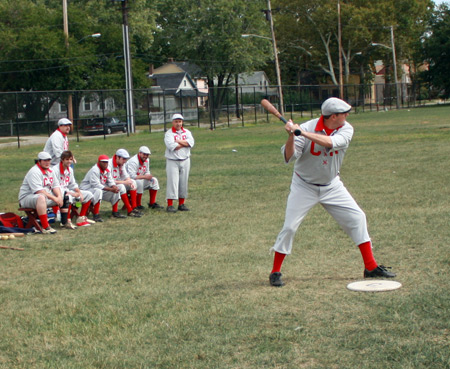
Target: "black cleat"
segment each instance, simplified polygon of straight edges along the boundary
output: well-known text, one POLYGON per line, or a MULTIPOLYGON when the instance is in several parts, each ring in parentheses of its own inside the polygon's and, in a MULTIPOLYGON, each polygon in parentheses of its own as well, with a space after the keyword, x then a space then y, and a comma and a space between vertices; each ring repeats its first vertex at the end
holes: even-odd
POLYGON ((103 222, 103 220, 99 214, 94 214, 93 219, 95 222, 103 222))
POLYGON ((163 209, 164 207, 155 202, 156 203, 150 204, 148 204, 148 206, 150 209, 154 209, 158 210, 159 209, 163 209))
POLYGON ((142 213, 137 210, 138 209, 133 209, 132 211, 128 213, 128 216, 131 217, 142 217, 142 213))
POLYGON ((123 219, 127 217, 118 212, 112 212, 112 217, 115 218, 123 219))
POLYGON ((139 210, 143 210, 146 208, 144 206, 140 205, 135 208, 135 209, 139 210))
POLYGON ((173 207, 175 206, 168 206, 166 210, 167 212, 171 213, 175 213, 178 211, 173 207))
POLYGON ((382 265, 377 266, 373 271, 368 271, 366 268, 364 271, 364 278, 393 278, 397 275, 396 274, 387 270, 389 268, 390 270, 390 267, 386 267, 382 265))
POLYGON ((183 204, 181 205, 179 205, 178 208, 179 211, 189 211, 190 209, 185 206, 187 205, 183 204))
POLYGON ((281 278, 282 277, 282 273, 278 272, 273 272, 275 273, 271 273, 269 277, 270 285, 276 287, 281 287, 285 285, 281 278))

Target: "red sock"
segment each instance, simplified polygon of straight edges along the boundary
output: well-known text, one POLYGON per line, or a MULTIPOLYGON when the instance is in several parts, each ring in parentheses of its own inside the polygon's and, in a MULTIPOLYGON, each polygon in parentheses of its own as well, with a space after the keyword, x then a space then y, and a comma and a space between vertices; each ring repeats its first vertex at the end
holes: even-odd
POLYGON ((168 206, 173 206, 173 199, 168 199, 167 202, 168 206))
POLYGON ((142 198, 143 194, 139 194, 139 192, 136 197, 137 205, 138 206, 142 206, 142 198))
MULTIPOLYGON (((124 204, 127 209, 128 212, 131 212, 133 210, 130 204, 128 197, 128 196, 126 193, 121 195, 121 198, 124 204)), ((118 211, 116 210, 118 209, 114 210, 114 207, 113 206, 113 211, 118 211)), ((116 206, 116 205, 117 204, 113 205, 116 206)), ((117 206, 118 208, 118 205, 117 206)))
POLYGON ((113 205, 112 210, 114 212, 118 212, 118 201, 113 205))
POLYGON ((91 201, 87 201, 89 202, 82 204, 82 207, 80 212, 80 216, 86 216, 86 215, 91 203, 91 201))
POLYGON ((185 203, 185 199, 183 198, 179 198, 179 205, 183 205, 185 203))
POLYGON ((360 250, 365 266, 365 270, 366 269, 370 271, 374 270, 378 266, 374 258, 372 251, 372 246, 370 241, 363 243, 358 246, 360 250))
POLYGON ((94 205, 94 215, 98 215, 99 214, 101 202, 100 201, 98 202, 94 205))
POLYGON ((276 252, 275 251, 274 259, 273 268, 271 273, 280 272, 282 264, 286 255, 287 254, 283 254, 276 252))
POLYGON ((39 215, 40 222, 42 227, 45 229, 49 227, 48 219, 47 214, 42 214, 44 215, 39 215))
POLYGON ((150 205, 154 204, 156 201, 157 190, 153 190, 151 189, 149 190, 150 198, 150 205))
POLYGON ((53 213, 56 215, 59 209, 59 207, 57 206, 53 206, 52 209, 53 213))
POLYGON ((71 213, 71 209, 72 205, 69 205, 67 215, 68 213, 68 219, 72 219, 70 217, 71 213))
POLYGON ((131 205, 132 209, 135 209, 137 206, 137 191, 135 190, 131 190, 133 191, 129 191, 131 201, 131 205))

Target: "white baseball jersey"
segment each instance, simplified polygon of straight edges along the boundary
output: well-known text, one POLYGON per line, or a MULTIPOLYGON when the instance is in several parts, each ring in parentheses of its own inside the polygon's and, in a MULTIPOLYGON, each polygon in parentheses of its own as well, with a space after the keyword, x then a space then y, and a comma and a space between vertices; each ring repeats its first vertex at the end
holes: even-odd
POLYGON ((151 174, 150 169, 150 159, 148 158, 144 161, 142 161, 138 154, 136 154, 127 161, 126 165, 126 169, 132 179, 137 179, 135 178, 139 175, 151 174))
POLYGON ((87 173, 82 181, 80 185, 80 189, 84 190, 97 189, 103 190, 105 186, 106 187, 111 187, 116 184, 108 168, 103 171, 96 163, 87 173))
POLYGON ((29 195, 32 195, 41 190, 45 190, 48 194, 53 194, 53 189, 61 187, 60 186, 58 178, 55 174, 50 168, 46 170, 37 163, 27 173, 20 188, 18 198, 19 202, 23 199, 29 195))
POLYGON ((79 187, 74 177, 72 168, 69 167, 65 169, 61 162, 60 163, 52 167, 52 170, 58 178, 59 180, 61 191, 62 193, 68 191, 73 191, 79 187))
POLYGON ((47 140, 43 150, 51 155, 52 159, 51 160, 51 165, 57 165, 60 161, 60 157, 63 151, 69 150, 69 141, 66 134, 62 133, 59 128, 53 132, 53 133, 47 140))
MULTIPOLYGON (((333 145, 331 149, 320 146, 302 136, 295 137, 295 151, 289 162, 295 161, 294 168, 294 172, 307 183, 325 185, 329 184, 339 173, 345 154, 353 135, 353 128, 347 121, 343 126, 333 131, 330 135, 333 145)), ((301 125, 301 130, 326 135, 323 119, 322 117, 308 121, 301 125)), ((284 156, 285 145, 281 149, 284 156)))
POLYGON ((178 132, 173 127, 166 132, 164 140, 166 147, 165 153, 165 157, 170 160, 184 160, 190 157, 191 153, 191 149, 194 145, 194 139, 190 131, 182 127, 178 132), (185 140, 189 143, 190 147, 183 147, 178 150, 174 150, 178 145, 175 140, 178 139, 185 140))
POLYGON ((119 180, 120 181, 124 181, 131 177, 130 176, 127 171, 126 165, 118 166, 117 162, 116 161, 116 155, 114 155, 108 162, 108 168, 111 173, 113 180, 115 181, 119 180))

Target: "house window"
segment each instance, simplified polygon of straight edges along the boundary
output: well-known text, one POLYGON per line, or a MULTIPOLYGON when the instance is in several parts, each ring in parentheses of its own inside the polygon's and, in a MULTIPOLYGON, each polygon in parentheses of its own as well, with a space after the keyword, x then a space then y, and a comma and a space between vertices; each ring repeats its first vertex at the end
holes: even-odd
POLYGON ((187 85, 187 81, 185 79, 184 81, 184 87, 188 86, 187 85))
POLYGON ((84 111, 91 111, 92 109, 92 105, 91 101, 86 101, 85 99, 84 104, 84 111))
POLYGON ((63 113, 64 111, 64 113, 67 112, 67 105, 65 104, 59 104, 59 112, 63 113))

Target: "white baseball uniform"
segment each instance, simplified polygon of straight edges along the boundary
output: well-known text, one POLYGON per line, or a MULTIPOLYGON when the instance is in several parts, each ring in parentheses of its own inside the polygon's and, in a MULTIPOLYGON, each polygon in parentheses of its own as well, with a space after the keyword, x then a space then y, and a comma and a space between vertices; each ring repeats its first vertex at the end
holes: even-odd
MULTIPOLYGON (((46 170, 37 163, 27 173, 20 188, 18 198, 20 207, 36 209, 37 200, 40 195, 35 193, 38 191, 43 190, 50 194, 54 194, 53 190, 60 187, 58 178, 53 171, 49 168, 46 170)), ((47 207, 56 206, 58 205, 47 198, 47 207)))
POLYGON ((47 140, 43 150, 51 155, 52 159, 51 160, 51 165, 53 166, 59 163, 62 152, 69 149, 69 141, 67 135, 61 132, 58 127, 47 140))
MULTIPOLYGON (((319 203, 330 213, 342 228, 352 239, 357 246, 370 240, 367 228, 366 216, 340 180, 339 171, 345 154, 353 135, 353 127, 346 121, 343 126, 336 129, 329 135, 333 145, 331 149, 320 146, 302 136, 294 137, 295 152, 289 162, 295 161, 292 181, 287 203, 284 225, 276 240, 272 250, 282 254, 290 254, 295 233, 306 215, 313 206, 319 203)), ((326 135, 323 116, 319 118, 311 120, 301 125, 301 130, 326 135)), ((284 157, 285 146, 281 150, 284 157)))
MULTIPOLYGON (((71 167, 65 168, 64 167, 61 162, 60 163, 52 167, 52 169, 56 176, 58 177, 62 194, 68 191, 73 191, 80 187, 77 184, 73 174, 73 171, 71 167)), ((90 192, 85 190, 80 190, 83 197, 82 204, 86 203, 92 199, 94 195, 90 192)))
MULTIPOLYGON (((113 180, 115 181, 119 180, 120 181, 124 181, 130 178, 131 178, 128 172, 127 171, 126 164, 121 166, 118 165, 116 161, 116 155, 114 155, 108 162, 108 168, 111 173, 113 180)), ((115 183, 119 188, 120 192, 120 196, 121 195, 128 193, 126 192, 131 190, 131 186, 127 186, 123 184, 119 184, 115 183)), ((135 188, 136 186, 136 181, 133 180, 134 184, 135 188)))
POLYGON ((127 161, 126 165, 126 169, 132 179, 136 181, 137 191, 138 194, 143 194, 144 190, 160 190, 158 179, 153 176, 151 180, 141 179, 136 179, 136 177, 140 175, 151 174, 150 169, 150 159, 148 158, 143 162, 137 153, 127 161))
POLYGON ((120 200, 120 194, 102 190, 106 187, 111 187, 116 184, 112 177, 111 173, 108 168, 103 171, 96 163, 87 173, 82 181, 80 185, 80 189, 88 191, 93 194, 93 198, 92 202, 95 206, 99 201, 105 200, 109 202, 113 205, 120 200))
POLYGON ((187 129, 183 127, 177 132, 173 127, 166 132, 164 140, 166 147, 165 153, 166 163, 167 184, 166 199, 177 199, 181 198, 186 199, 188 194, 188 183, 190 168, 190 161, 191 149, 194 145, 194 139, 191 132, 187 129), (177 150, 175 150, 178 145, 176 141, 178 139, 187 141, 190 147, 183 147, 177 150))

